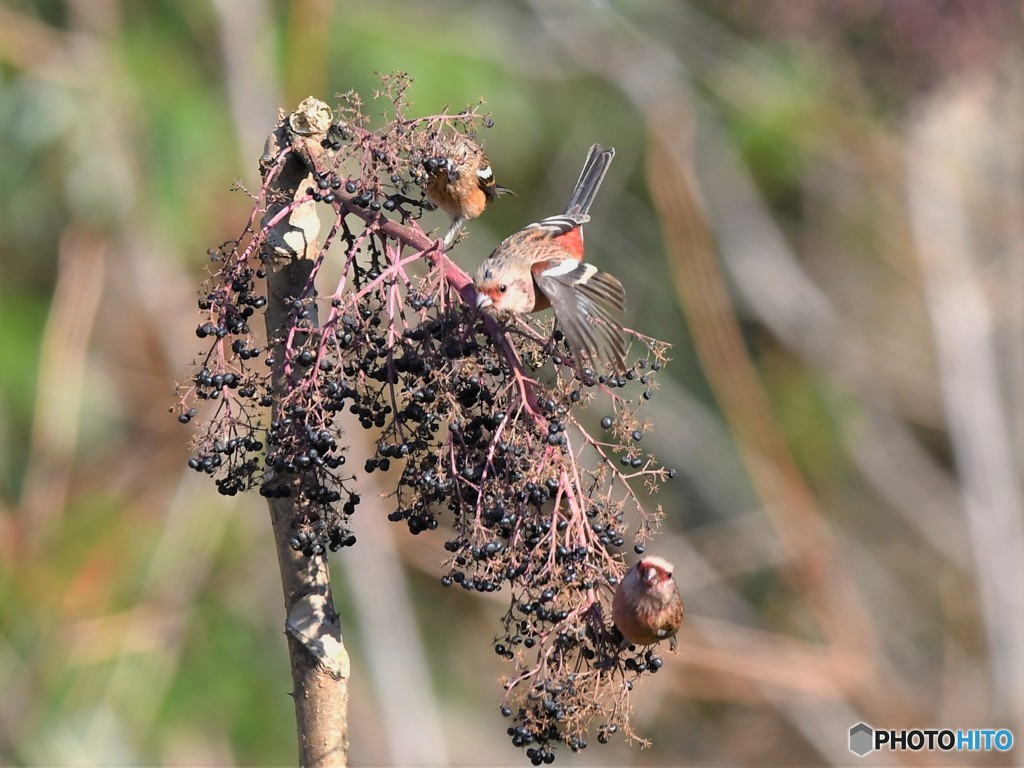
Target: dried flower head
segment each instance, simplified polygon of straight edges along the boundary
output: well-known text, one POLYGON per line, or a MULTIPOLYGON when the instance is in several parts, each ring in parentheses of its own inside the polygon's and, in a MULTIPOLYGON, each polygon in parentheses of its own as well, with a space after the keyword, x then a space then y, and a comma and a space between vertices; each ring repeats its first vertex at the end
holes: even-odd
POLYGON ((401 467, 389 518, 417 534, 443 528, 447 533, 443 583, 481 592, 507 590, 511 600, 493 649, 512 664, 504 683, 503 713, 512 719, 507 733, 535 765, 552 761, 557 743, 581 750, 595 727, 599 742, 620 731, 629 737, 629 695, 637 678, 662 666, 653 648, 622 648, 611 627, 611 593, 626 571, 622 550, 629 538, 640 549, 656 527, 662 511, 645 509, 638 491, 652 492, 673 474, 644 449, 642 407, 656 390, 656 376, 666 361, 667 345, 634 332, 625 373, 611 374, 581 366, 549 319, 524 321, 504 330, 472 309, 472 282, 419 228, 425 158, 436 157, 451 132, 470 133, 490 120, 476 109, 424 118, 405 118, 409 79, 389 76, 375 99, 387 101, 389 116, 374 130, 357 95, 348 94, 338 116, 323 123, 321 102, 303 105, 313 116, 280 129, 286 140, 278 152, 265 158, 251 218, 238 238, 213 250, 218 269, 201 292, 197 336, 208 345, 190 380, 179 387, 178 417, 183 423, 198 422, 189 466, 212 477, 224 495, 257 487, 263 496, 293 500, 293 547, 311 556, 355 544, 351 519, 360 501, 357 473, 401 467), (309 205, 329 206, 334 215, 332 227, 310 255, 308 285, 286 305, 286 332, 261 344, 251 326, 253 316, 268 309, 263 279, 289 258, 287 239, 274 228, 309 205), (376 436, 376 452, 353 470, 350 448, 337 417, 346 410, 376 436), (298 156, 308 171, 308 185, 289 198, 278 188, 283 167, 298 156), (342 262, 341 276, 332 288, 317 285, 326 258, 342 262))

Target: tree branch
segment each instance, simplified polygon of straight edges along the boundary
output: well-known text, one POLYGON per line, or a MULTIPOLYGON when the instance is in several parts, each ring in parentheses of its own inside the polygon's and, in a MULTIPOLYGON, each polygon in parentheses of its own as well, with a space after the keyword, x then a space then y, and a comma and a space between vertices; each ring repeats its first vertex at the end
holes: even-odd
MULTIPOLYGON (((299 764, 313 768, 347 765, 348 750, 348 655, 341 640, 340 627, 333 603, 326 553, 308 556, 292 548, 293 521, 300 513, 299 493, 293 492, 289 497, 268 499, 284 596, 299 748, 299 764)), ((312 200, 299 206, 271 225, 263 248, 265 264, 272 265, 267 275, 268 301, 265 320, 273 358, 278 362, 272 371, 273 418, 277 418, 287 392, 284 356, 292 303, 304 295, 318 249, 319 224, 312 200)), ((281 171, 267 181, 270 201, 262 223, 270 224, 281 210, 303 196, 312 177, 302 158, 293 153, 287 156, 281 171)), ((283 118, 268 138, 262 167, 265 174, 271 173, 272 160, 295 140, 283 118)), ((304 102, 288 121, 294 127, 296 115, 308 109, 307 121, 314 126, 318 116, 314 106, 304 102)), ((286 478, 286 485, 297 491, 299 476, 286 478)))

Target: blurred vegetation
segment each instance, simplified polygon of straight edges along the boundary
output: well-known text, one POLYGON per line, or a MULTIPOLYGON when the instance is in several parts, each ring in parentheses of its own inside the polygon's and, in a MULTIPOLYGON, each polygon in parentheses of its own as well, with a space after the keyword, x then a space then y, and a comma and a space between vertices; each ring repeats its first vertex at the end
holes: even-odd
MULTIPOLYGON (((185 467, 189 435, 167 410, 194 354, 195 295, 210 263, 205 251, 240 232, 250 205, 231 182, 255 183, 259 153, 277 108, 354 89, 369 96, 385 70, 411 73, 415 109, 423 115, 485 99, 496 124, 482 136, 500 182, 517 191, 475 222, 455 256, 472 269, 506 233, 560 208, 584 149, 595 141, 619 150, 588 230, 588 253, 626 283, 632 326, 675 344, 668 383, 655 399, 654 446, 680 476, 658 499, 669 515, 655 550, 674 561, 688 612, 679 652, 637 696, 636 728, 655 743, 643 753, 617 742, 558 759, 568 765, 845 765, 847 728, 861 719, 880 727, 1009 727, 1024 738, 1023 399, 1024 51, 1019 7, 993 0, 692 1, 355 3, 10 1, 0 8, 0 324, 0 762, 7 764, 290 764, 296 752, 279 590, 265 507, 258 496, 225 501, 185 467)), ((441 536, 413 538, 384 520, 389 505, 365 503, 355 521, 360 545, 335 561, 339 609, 354 662, 351 715, 353 764, 522 765, 498 713, 500 661, 489 648, 504 598, 470 596, 437 584, 441 536)), ((964 756, 970 764, 1001 764, 999 754, 964 756)), ((426 214, 424 228, 447 226, 442 214, 426 214)))

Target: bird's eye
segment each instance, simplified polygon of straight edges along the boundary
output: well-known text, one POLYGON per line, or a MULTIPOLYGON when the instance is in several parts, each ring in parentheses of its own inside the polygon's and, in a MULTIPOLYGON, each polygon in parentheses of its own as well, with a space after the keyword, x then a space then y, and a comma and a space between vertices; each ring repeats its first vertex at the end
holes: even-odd
POLYGON ((507 290, 507 286, 506 284, 503 284, 499 285, 499 291, 504 294, 507 290))

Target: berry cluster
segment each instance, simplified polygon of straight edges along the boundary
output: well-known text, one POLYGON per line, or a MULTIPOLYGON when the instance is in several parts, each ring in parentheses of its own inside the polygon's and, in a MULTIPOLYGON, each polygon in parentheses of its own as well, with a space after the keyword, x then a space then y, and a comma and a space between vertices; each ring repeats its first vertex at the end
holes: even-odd
POLYGON ((301 200, 330 206, 336 218, 310 270, 308 289, 287 304, 287 334, 258 343, 249 322, 268 300, 255 286, 279 265, 268 230, 252 223, 277 203, 270 191, 287 154, 264 166, 265 179, 244 236, 215 250, 220 266, 199 300, 198 338, 211 342, 189 383, 179 388, 178 420, 196 422, 200 405, 208 405, 188 465, 213 477, 224 495, 255 488, 270 499, 290 502, 294 549, 313 556, 356 543, 350 522, 361 497, 339 416, 345 411, 376 439, 376 450, 360 464, 363 473, 401 468, 389 517, 415 534, 443 530, 448 557, 442 583, 484 593, 509 588, 511 603, 493 650, 512 664, 501 712, 513 720, 507 733, 535 765, 552 762, 557 743, 581 750, 594 723, 601 743, 619 730, 631 737, 628 695, 639 675, 657 671, 662 660, 647 649, 624 648, 609 623, 611 590, 624 573, 622 549, 632 537, 639 552, 662 514, 644 509, 636 486, 652 491, 675 474, 641 448, 645 425, 637 413, 656 391, 654 378, 666 360, 665 344, 634 334, 632 369, 614 375, 579 366, 548 319, 501 330, 462 300, 469 279, 412 224, 423 195, 413 195, 444 131, 470 128, 479 118, 474 111, 414 120, 403 118, 405 78, 388 88, 396 116, 379 131, 369 131, 356 96, 301 160, 309 169, 309 186, 296 192, 301 200), (344 265, 334 290, 318 290, 319 269, 329 257, 344 265), (426 273, 411 266, 426 261, 426 273))

